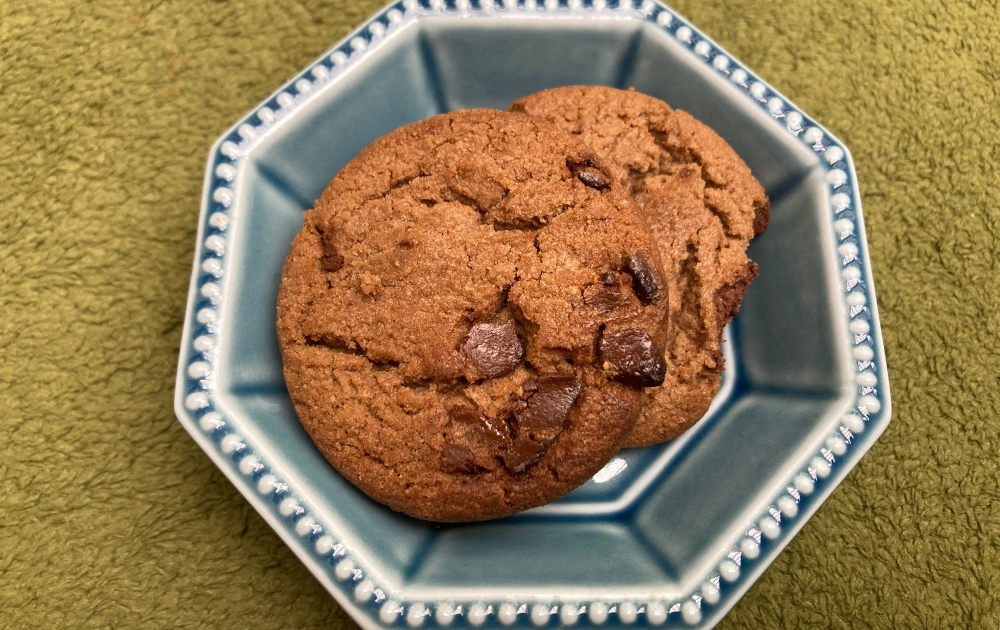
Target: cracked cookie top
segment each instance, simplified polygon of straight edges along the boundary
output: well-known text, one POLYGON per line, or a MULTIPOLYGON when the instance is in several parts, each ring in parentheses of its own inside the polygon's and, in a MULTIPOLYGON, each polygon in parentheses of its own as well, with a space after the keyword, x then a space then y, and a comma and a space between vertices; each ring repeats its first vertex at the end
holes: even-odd
POLYGON ((597 86, 570 86, 543 91, 516 101, 509 109, 540 117, 583 140, 599 156, 605 169, 631 194, 653 235, 663 262, 670 305, 670 335, 667 345, 667 378, 662 388, 646 390, 642 414, 625 446, 642 446, 667 440, 681 433, 704 415, 720 386, 723 361, 721 350, 722 329, 738 311, 748 285, 757 274, 757 266, 745 255, 749 241, 767 227, 770 209, 768 198, 746 164, 720 136, 685 112, 672 109, 664 102, 641 93, 597 86))
POLYGON ((500 517, 552 501, 587 480, 616 453, 638 417, 642 389, 663 383, 668 300, 659 256, 625 189, 595 155, 569 134, 527 115, 487 110, 470 110, 441 115, 397 129, 368 146, 335 177, 306 218, 285 265, 278 303, 278 328, 288 389, 304 427, 327 458, 345 477, 377 500, 413 516, 438 521, 466 521, 500 517))

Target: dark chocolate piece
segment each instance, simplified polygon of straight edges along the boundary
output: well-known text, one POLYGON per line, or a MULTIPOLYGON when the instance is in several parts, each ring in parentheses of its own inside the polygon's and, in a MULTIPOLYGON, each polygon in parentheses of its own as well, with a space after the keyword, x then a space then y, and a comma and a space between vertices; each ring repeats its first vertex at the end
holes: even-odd
POLYGON ((517 429, 517 437, 512 446, 502 457, 506 467, 512 474, 521 474, 541 460, 555 439, 553 435, 539 435, 535 432, 558 430, 562 429, 570 410, 578 397, 582 387, 581 381, 573 377, 558 375, 544 375, 533 379, 529 379, 522 385, 524 392, 523 399, 516 404, 513 412, 517 429))
POLYGON ((553 375, 546 375, 537 377, 537 390, 527 398, 525 408, 515 412, 518 440, 528 432, 544 428, 561 428, 565 422, 570 410, 580 393, 582 385, 579 380, 571 376, 553 375))
POLYGON ((328 272, 335 272, 343 267, 344 259, 336 245, 331 240, 330 235, 323 231, 322 227, 318 225, 316 227, 320 237, 320 243, 324 254, 320 258, 321 265, 324 270, 328 272))
POLYGON ((452 471, 466 474, 470 474, 476 471, 477 467, 474 456, 471 450, 464 446, 449 442, 444 445, 442 452, 442 457, 447 468, 452 471))
POLYGON ((619 287, 613 283, 609 285, 602 285, 599 290, 584 300, 587 305, 601 313, 607 313, 612 311, 620 305, 621 301, 621 293, 619 287))
POLYGON ((453 422, 461 424, 478 425, 483 414, 476 408, 467 404, 460 404, 448 409, 448 413, 449 417, 453 422))
POLYGON ((599 190, 604 190, 610 187, 611 183, 611 179, 603 170, 597 156, 589 152, 581 153, 580 160, 567 162, 569 167, 574 176, 578 178, 585 186, 599 190))
POLYGON ((746 285, 735 284, 737 285, 725 285, 718 289, 714 297, 717 312, 720 320, 727 321, 739 313, 739 306, 746 289, 746 285))
POLYGON ((501 420, 493 420, 484 415, 481 415, 479 425, 481 432, 491 446, 499 448, 509 445, 511 440, 506 423, 501 420))
POLYGON ((462 345, 462 351, 470 365, 485 378, 495 378, 512 372, 524 357, 525 352, 524 347, 517 334, 515 321, 511 320, 502 324, 480 323, 472 326, 462 345))
POLYGON ((323 255, 321 258, 321 263, 324 270, 328 272, 336 272, 343 266, 344 258, 339 252, 336 246, 324 241, 323 246, 323 255))
POLYGON ((768 226, 770 214, 770 206, 769 199, 765 198, 762 202, 754 202, 754 216, 752 224, 755 236, 764 232, 768 226))
POLYGON ((610 178, 598 169, 591 167, 584 167, 576 173, 577 178, 588 187, 600 190, 606 189, 610 187, 611 182, 610 178))
POLYGON ((719 320, 720 329, 733 317, 739 313, 740 304, 745 295, 748 286, 758 272, 758 267, 756 263, 749 263, 739 274, 734 283, 728 284, 719 288, 714 296, 714 300, 719 320))
POLYGON ((605 368, 615 371, 614 379, 624 383, 644 387, 654 387, 662 384, 666 374, 666 363, 663 350, 646 332, 630 329, 615 334, 602 336, 598 344, 599 359, 605 364, 605 368))
POLYGON ((641 253, 637 252, 631 256, 628 266, 629 271, 633 278, 633 287, 638 297, 645 301, 650 301, 656 299, 660 293, 660 288, 653 268, 641 253))
POLYGON ((448 414, 452 421, 457 423, 475 426, 491 447, 502 448, 508 446, 511 441, 507 424, 501 420, 492 420, 471 405, 459 405, 449 409, 448 414))
POLYGON ((514 446, 502 456, 505 466, 512 474, 520 475, 539 462, 546 453, 553 440, 549 439, 540 442, 524 437, 515 441, 514 446))

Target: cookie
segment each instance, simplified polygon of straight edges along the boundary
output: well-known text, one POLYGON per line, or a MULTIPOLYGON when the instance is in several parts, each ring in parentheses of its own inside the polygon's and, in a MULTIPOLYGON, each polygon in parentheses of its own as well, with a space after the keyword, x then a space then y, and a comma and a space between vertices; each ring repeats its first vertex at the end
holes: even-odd
POLYGON ((666 103, 641 93, 594 86, 554 88, 517 100, 510 109, 544 118, 583 140, 597 153, 606 169, 630 192, 653 233, 664 262, 670 306, 670 337, 667 354, 667 380, 661 388, 646 390, 644 410, 626 446, 642 446, 668 440, 683 432, 703 416, 720 387, 722 366, 721 339, 723 327, 737 314, 747 287, 759 270, 745 253, 750 240, 766 228, 770 209, 768 198, 744 162, 720 136, 685 112, 671 109, 666 103))
POLYGON ((470 521, 500 517, 555 500, 587 480, 617 452, 639 416, 643 387, 659 385, 665 376, 664 344, 668 302, 659 255, 627 192, 578 140, 543 121, 518 113, 471 109, 442 115, 395 130, 366 148, 336 176, 305 218, 284 267, 278 302, 278 332, 288 390, 303 426, 336 470, 374 499, 415 517, 438 521, 470 521))

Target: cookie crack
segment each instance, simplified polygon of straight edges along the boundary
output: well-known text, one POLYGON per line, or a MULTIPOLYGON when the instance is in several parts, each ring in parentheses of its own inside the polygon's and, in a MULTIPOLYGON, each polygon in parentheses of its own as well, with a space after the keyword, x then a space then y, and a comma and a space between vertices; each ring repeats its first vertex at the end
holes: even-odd
POLYGON ((366 356, 364 350, 359 347, 352 347, 348 341, 339 337, 335 337, 331 338, 327 337, 318 338, 314 336, 304 336, 306 346, 324 348, 338 352, 342 354, 349 354, 357 356, 366 356))
POLYGON ((402 361, 380 357, 374 357, 369 354, 368 350, 362 347, 357 343, 338 336, 324 336, 305 336, 305 345, 309 347, 322 348, 343 355, 349 355, 362 357, 367 361, 377 370, 400 369, 402 361))
POLYGON ((494 222, 491 224, 495 232, 512 231, 518 231, 526 233, 531 233, 539 231, 545 227, 539 220, 534 219, 521 222, 494 222))
MULTIPOLYGON (((664 157, 668 158, 668 163, 680 166, 691 164, 697 165, 699 169, 699 176, 706 189, 721 191, 730 194, 727 186, 708 177, 703 158, 700 154, 687 148, 677 149, 669 146, 666 132, 649 129, 650 133, 660 150, 660 164, 664 163, 664 157)), ((726 237, 731 240, 738 240, 738 236, 730 231, 730 223, 728 215, 715 205, 710 203, 706 199, 704 206, 718 221, 726 237)), ((663 173, 659 165, 654 171, 649 171, 646 175, 663 173)))
MULTIPOLYGON (((697 272, 697 266, 699 259, 698 250, 692 243, 688 243, 685 258, 680 261, 679 270, 685 282, 681 300, 681 308, 678 313, 675 325, 677 329, 700 341, 704 341, 706 333, 705 328, 702 324, 704 319, 700 302, 701 284, 697 272), (693 315, 693 321, 685 321, 688 314, 693 315)), ((672 355, 676 350, 678 340, 676 334, 671 344, 672 355)))
MULTIPOLYGON (((360 446, 352 444, 345 444, 343 447, 352 449, 359 453, 364 458, 376 462, 382 467, 393 472, 393 474, 399 475, 396 465, 392 465, 379 455, 371 452, 360 446)), ((384 421, 384 419, 376 415, 375 417, 381 425, 384 421)))
POLYGON ((373 201, 380 201, 385 199, 391 195, 394 191, 401 189, 405 187, 418 178, 426 176, 422 171, 420 174, 405 177, 395 182, 391 182, 387 189, 377 194, 365 196, 358 205, 362 206, 373 201))

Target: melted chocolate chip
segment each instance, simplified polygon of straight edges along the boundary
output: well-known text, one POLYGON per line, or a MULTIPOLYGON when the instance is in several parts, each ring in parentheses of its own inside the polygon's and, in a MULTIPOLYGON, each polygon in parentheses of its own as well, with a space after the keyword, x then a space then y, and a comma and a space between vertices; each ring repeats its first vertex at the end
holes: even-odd
POLYGON ((498 448, 506 446, 510 443, 509 428, 502 420, 493 420, 481 414, 479 426, 481 432, 490 445, 498 448))
POLYGON ((586 186, 599 190, 603 190, 609 188, 611 184, 611 179, 603 169, 599 160, 596 155, 588 152, 584 152, 575 160, 568 161, 568 165, 572 173, 576 177, 586 186))
POLYGON ((501 420, 492 420, 477 409, 469 405, 459 405, 449 409, 448 414, 451 420, 456 423, 474 426, 483 437, 486 443, 495 448, 502 448, 508 446, 511 441, 508 425, 501 420))
POLYGON ((514 413, 517 424, 518 440, 535 429, 550 428, 561 428, 565 421, 582 388, 581 382, 574 377, 557 375, 544 375, 536 380, 537 390, 528 397, 524 408, 514 413))
POLYGON ((478 467, 475 462, 474 456, 471 450, 464 446, 449 442, 444 445, 442 452, 442 458, 448 470, 455 472, 470 474, 476 471, 478 467))
POLYGON ((514 446, 502 455, 505 467, 513 474, 520 475, 539 462, 544 456, 554 440, 548 439, 539 442, 525 437, 515 441, 514 446))
POLYGON ((607 313, 612 311, 620 305, 621 301, 621 293, 619 287, 614 284, 609 285, 602 285, 600 289, 590 296, 585 298, 585 303, 596 310, 600 313, 607 313))
POLYGON ((652 387, 661 385, 665 379, 666 364, 662 348, 646 333, 639 330, 630 329, 618 333, 602 336, 598 343, 599 359, 615 372, 614 379, 627 384, 643 387, 652 387))
POLYGON ((503 324, 480 323, 473 326, 463 342, 462 351, 469 364, 485 378, 495 378, 512 372, 524 357, 525 352, 524 347, 517 334, 515 321, 511 320, 503 324))
POLYGON ((641 253, 637 252, 632 255, 629 261, 628 267, 629 271, 633 278, 633 287, 637 296, 644 301, 650 301, 656 299, 660 293, 660 288, 653 268, 641 253))

